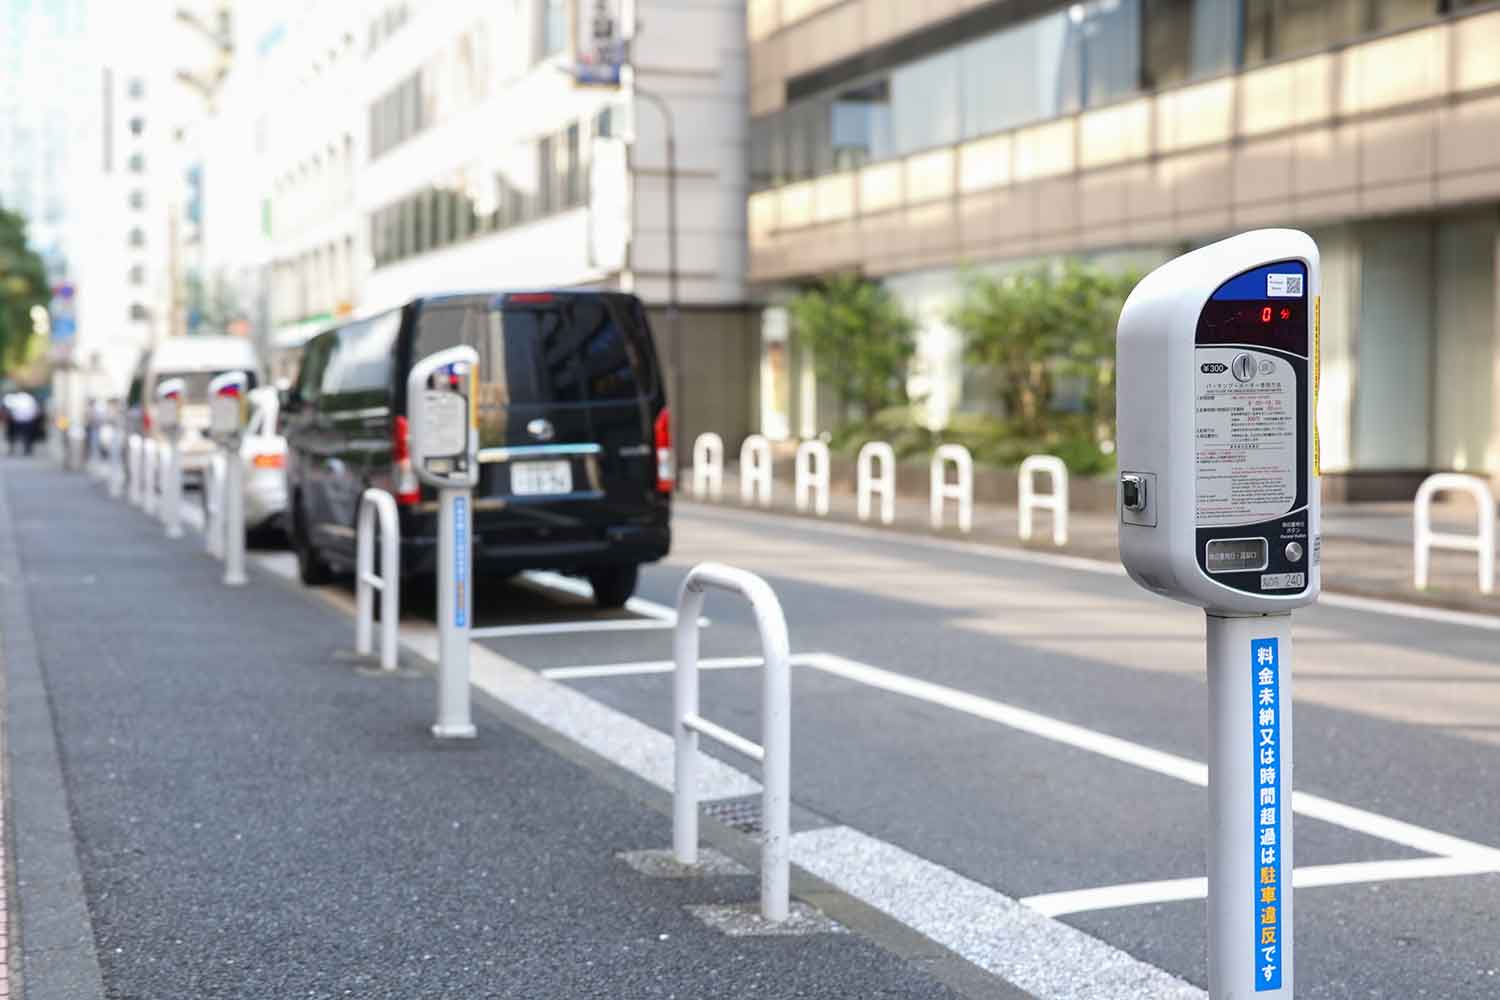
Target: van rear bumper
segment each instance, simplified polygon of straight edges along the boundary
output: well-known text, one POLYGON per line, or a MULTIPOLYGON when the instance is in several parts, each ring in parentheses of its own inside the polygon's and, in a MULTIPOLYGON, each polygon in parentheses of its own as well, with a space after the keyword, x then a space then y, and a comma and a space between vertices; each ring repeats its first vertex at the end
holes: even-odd
MULTIPOLYGON (((658 561, 669 554, 671 542, 670 526, 665 522, 658 524, 624 524, 605 527, 602 538, 564 541, 544 540, 487 544, 482 533, 470 552, 476 575, 509 575, 528 570, 551 570, 566 573, 576 573, 600 567, 631 565, 658 561)), ((436 571, 437 554, 436 539, 430 535, 402 539, 401 570, 403 577, 430 575, 436 571)))

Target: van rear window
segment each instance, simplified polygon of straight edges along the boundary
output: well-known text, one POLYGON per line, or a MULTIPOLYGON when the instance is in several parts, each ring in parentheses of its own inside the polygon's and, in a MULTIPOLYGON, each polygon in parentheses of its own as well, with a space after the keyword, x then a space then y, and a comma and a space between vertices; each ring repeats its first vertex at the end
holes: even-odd
POLYGON ((544 305, 503 308, 482 303, 425 307, 418 322, 415 359, 464 342, 479 351, 483 402, 502 405, 559 402, 577 403, 632 400, 655 391, 642 335, 627 315, 614 313, 602 300, 560 298, 544 305))

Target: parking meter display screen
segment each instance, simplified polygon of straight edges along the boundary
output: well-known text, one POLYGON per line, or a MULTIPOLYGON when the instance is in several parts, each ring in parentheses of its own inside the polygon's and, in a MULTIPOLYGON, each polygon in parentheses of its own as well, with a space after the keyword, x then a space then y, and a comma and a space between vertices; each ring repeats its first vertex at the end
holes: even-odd
POLYGON ((1254 594, 1290 594, 1305 588, 1308 553, 1315 548, 1308 542, 1309 350, 1307 268, 1298 260, 1244 271, 1219 287, 1200 313, 1194 350, 1196 522, 1199 566, 1219 583, 1254 594))
POLYGON ((438 390, 428 390, 423 393, 422 404, 424 408, 423 432, 425 439, 423 443, 423 454, 434 457, 452 457, 464 454, 467 447, 468 404, 466 398, 457 392, 438 390))

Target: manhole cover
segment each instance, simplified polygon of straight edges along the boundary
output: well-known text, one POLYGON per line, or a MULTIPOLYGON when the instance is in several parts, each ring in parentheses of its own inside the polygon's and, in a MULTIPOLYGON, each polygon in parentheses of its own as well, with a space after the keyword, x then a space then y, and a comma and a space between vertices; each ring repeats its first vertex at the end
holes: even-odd
POLYGON ((704 803, 702 807, 703 813, 719 822, 745 833, 756 834, 763 832, 762 801, 759 795, 716 800, 704 803))

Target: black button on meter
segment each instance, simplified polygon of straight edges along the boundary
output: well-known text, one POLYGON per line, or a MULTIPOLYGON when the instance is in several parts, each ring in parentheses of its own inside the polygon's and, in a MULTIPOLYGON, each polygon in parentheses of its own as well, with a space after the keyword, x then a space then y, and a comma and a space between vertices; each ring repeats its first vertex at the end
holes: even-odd
POLYGON ((1122 474, 1121 479, 1121 499, 1122 505, 1126 510, 1141 511, 1145 509, 1147 500, 1146 493, 1147 489, 1145 481, 1141 476, 1133 474, 1122 474))

